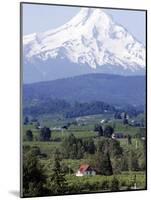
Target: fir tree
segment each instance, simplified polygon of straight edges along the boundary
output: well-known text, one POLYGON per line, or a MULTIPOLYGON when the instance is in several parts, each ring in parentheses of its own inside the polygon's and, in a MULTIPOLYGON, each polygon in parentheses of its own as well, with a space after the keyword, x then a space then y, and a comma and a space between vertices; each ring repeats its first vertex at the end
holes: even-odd
POLYGON ((102 155, 101 169, 100 170, 102 175, 107 175, 108 176, 113 174, 112 166, 109 153, 107 152, 106 154, 102 155))
POLYGON ((97 170, 99 174, 108 176, 113 174, 112 164, 111 163, 110 156, 108 152, 106 153, 97 152, 96 154, 95 161, 96 159, 95 164, 96 162, 95 166, 96 165, 95 167, 97 170))
POLYGON ((26 140, 29 141, 33 141, 33 134, 31 130, 27 130, 26 133, 26 140))
POLYGON ((52 167, 52 171, 49 179, 48 180, 48 186, 50 190, 50 193, 53 194, 63 194, 67 193, 67 183, 65 178, 65 174, 63 172, 62 167, 61 169, 60 158, 57 156, 55 156, 53 165, 52 167))
POLYGON ((127 138, 128 140, 128 145, 131 145, 132 143, 132 139, 130 135, 128 134, 127 138))
POLYGON ((101 125, 95 125, 94 130, 96 132, 97 132, 99 137, 102 136, 103 136, 103 129, 101 125))
POLYGON ((45 195, 46 192, 46 188, 44 186, 44 185, 46 181, 46 176, 45 176, 41 165, 40 164, 38 159, 32 151, 28 151, 28 152, 24 154, 23 161, 23 196, 26 197, 42 196, 45 195))

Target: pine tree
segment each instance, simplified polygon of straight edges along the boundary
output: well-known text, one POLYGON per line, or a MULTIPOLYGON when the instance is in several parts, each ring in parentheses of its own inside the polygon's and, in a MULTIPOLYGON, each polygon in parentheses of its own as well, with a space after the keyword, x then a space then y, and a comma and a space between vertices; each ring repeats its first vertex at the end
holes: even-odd
POLYGON ((45 127, 41 129, 39 137, 40 141, 50 141, 51 135, 51 130, 49 128, 45 127))
POLYGON ((96 162, 95 166, 96 164, 96 168, 99 174, 103 175, 107 175, 108 176, 113 174, 112 164, 111 163, 110 156, 108 152, 104 153, 98 152, 96 154, 95 160, 96 158, 95 164, 96 162))
POLYGON ((114 132, 114 130, 112 126, 108 125, 107 125, 104 130, 104 135, 105 137, 109 137, 109 139, 114 132))
POLYGON ((77 145, 77 159, 79 159, 83 158, 84 151, 84 147, 82 146, 81 142, 78 142, 77 145))
POLYGON ((128 134, 127 138, 128 140, 128 145, 131 145, 132 143, 132 139, 130 135, 128 134))
POLYGON ((123 124, 126 125, 128 124, 128 118, 127 113, 124 113, 123 116, 123 124))
POLYGON ((109 153, 107 152, 106 154, 102 155, 102 159, 101 172, 102 175, 107 175, 108 176, 113 174, 112 166, 109 153))
POLYGON ((67 193, 67 183, 65 178, 65 174, 64 174, 60 164, 60 160, 57 155, 54 160, 54 161, 51 174, 49 179, 48 180, 48 186, 50 190, 50 194, 63 194, 67 193))
POLYGON ((94 142, 92 138, 87 138, 89 139, 85 139, 84 142, 84 147, 85 151, 89 153, 90 154, 94 154, 95 152, 95 146, 94 142))
POLYGON ((99 137, 102 136, 103 136, 103 129, 101 125, 95 125, 94 130, 96 132, 97 132, 99 137))
POLYGON ((24 125, 27 125, 29 122, 29 120, 27 116, 25 116, 24 121, 24 125))
POLYGON ((39 161, 35 155, 32 151, 28 151, 28 152, 24 154, 23 159, 23 196, 26 197, 42 196, 45 195, 46 191, 44 185, 46 181, 46 176, 45 176, 42 168, 39 162, 39 161))
POLYGON ((33 134, 31 130, 27 130, 26 133, 26 140, 29 141, 33 141, 33 134))

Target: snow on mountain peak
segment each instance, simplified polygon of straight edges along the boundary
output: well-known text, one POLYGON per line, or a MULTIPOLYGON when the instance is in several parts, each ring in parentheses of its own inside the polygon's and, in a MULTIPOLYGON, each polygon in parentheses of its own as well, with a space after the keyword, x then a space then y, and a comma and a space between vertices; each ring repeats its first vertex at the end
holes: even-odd
POLYGON ((110 16, 105 13, 102 9, 92 8, 82 8, 80 12, 73 18, 70 21, 58 28, 41 33, 34 33, 23 37, 24 58, 29 62, 33 62, 39 60, 44 62, 49 59, 68 59, 70 62, 80 64, 85 64, 94 69, 102 67, 100 66, 109 65, 120 66, 124 69, 129 69, 133 72, 141 69, 145 69, 145 50, 144 46, 135 39, 125 28, 121 26, 116 24, 110 16))

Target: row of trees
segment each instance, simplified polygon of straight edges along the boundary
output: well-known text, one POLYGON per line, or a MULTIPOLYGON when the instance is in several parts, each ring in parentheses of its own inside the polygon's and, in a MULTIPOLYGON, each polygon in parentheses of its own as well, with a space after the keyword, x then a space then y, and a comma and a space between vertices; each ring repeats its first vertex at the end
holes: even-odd
POLYGON ((86 139, 82 139, 76 138, 72 133, 70 136, 65 138, 62 143, 61 145, 62 153, 62 157, 66 159, 79 159, 84 158, 87 154, 92 155, 93 155, 92 159, 90 161, 91 165, 94 166, 98 173, 104 175, 112 175, 113 173, 112 165, 111 160, 112 158, 116 159, 122 157, 123 153, 123 150, 118 141, 110 139, 103 139, 98 141, 97 145, 95 145, 94 141, 92 138, 86 139))
MULTIPOLYGON (((97 143, 98 144, 95 144, 93 139, 89 138, 85 139, 77 138, 72 134, 68 135, 70 136, 64 138, 61 144, 61 152, 63 158, 68 159, 81 159, 87 156, 88 155, 93 155, 94 159, 96 157, 95 161, 96 159, 95 167, 100 171, 98 165, 97 167, 97 163, 102 163, 101 162, 101 160, 98 162, 99 158, 98 157, 99 154, 100 158, 100 159, 107 158, 111 159, 112 163, 113 171, 117 173, 124 171, 130 170, 134 171, 139 170, 144 170, 145 168, 145 154, 143 153, 145 150, 145 142, 140 139, 136 139, 135 146, 132 142, 132 139, 130 135, 127 136, 128 144, 128 148, 123 150, 121 146, 119 141, 112 139, 108 137, 104 138, 100 138, 97 143), (137 147, 139 143, 143 143, 144 149, 141 148, 141 149, 137 147), (137 153, 136 150, 136 146, 137 148, 137 153)), ((51 135, 51 130, 45 127, 40 131, 39 136, 39 141, 50 141, 51 135)), ((32 133, 29 129, 26 133, 26 140, 31 141, 33 140, 33 135, 32 133)))
POLYGON ((94 131, 97 132, 98 136, 102 136, 110 138, 114 131, 114 128, 112 126, 108 125, 104 126, 106 127, 104 129, 100 124, 96 124, 94 128, 94 131))
POLYGON ((42 94, 42 96, 38 98, 38 103, 34 104, 33 105, 34 99, 28 98, 30 99, 24 99, 24 105, 23 112, 24 116, 28 116, 37 117, 44 114, 63 114, 65 117, 70 118, 81 116, 96 114, 101 114, 107 111, 108 112, 114 114, 115 119, 121 119, 121 115, 124 111, 126 113, 131 117, 135 117, 144 112, 144 106, 128 106, 126 105, 120 108, 116 108, 114 104, 110 104, 100 101, 83 102, 85 103, 78 102, 70 103, 68 101, 61 99, 53 99, 49 97, 45 98, 42 94))
MULTIPOLYGON (((49 166, 46 167, 41 164, 38 158, 38 155, 33 148, 26 148, 25 150, 24 148, 23 165, 23 195, 24 197, 45 196, 49 195, 66 194, 77 192, 77 188, 79 192, 86 191, 86 189, 89 191, 96 189, 109 189, 112 191, 117 191, 119 188, 119 182, 116 177, 113 177, 113 178, 110 183, 107 181, 102 182, 102 184, 92 185, 81 183, 76 186, 68 183, 68 180, 67 180, 61 164, 61 159, 58 155, 60 154, 56 153, 55 153, 51 167, 49 166)), ((107 163, 104 167, 108 167, 107 163)), ((105 174, 108 175, 112 175, 110 174, 105 174)))
POLYGON ((90 154, 94 154, 95 152, 95 146, 94 142, 92 138, 85 139, 77 138, 72 134, 70 134, 69 137, 65 137, 62 142, 61 146, 62 150, 62 154, 64 158, 79 159, 83 158, 84 154, 86 153, 90 154))
POLYGON ((73 104, 69 110, 65 113, 65 117, 67 118, 71 118, 75 117, 91 115, 96 114, 101 114, 105 112, 105 111, 110 113, 114 113, 115 109, 115 107, 104 102, 98 101, 93 101, 95 102, 85 103, 81 103, 77 102, 73 104))
MULTIPOLYGON (((25 116, 32 116, 36 117, 40 115, 47 114, 53 114, 57 113, 62 114, 67 118, 71 118, 81 116, 83 116, 95 114, 101 114, 108 110, 109 113, 113 113, 116 111, 115 107, 107 103, 99 101, 96 101, 88 103, 82 103, 78 102, 72 103, 68 103, 67 101, 59 99, 53 99, 47 98, 49 99, 39 99, 39 101, 38 103, 33 105, 33 102, 29 102, 25 104, 23 111, 25 118, 28 118, 25 116)), ((25 123, 24 123, 25 125, 27 124, 25 123)))
MULTIPOLYGON (((114 131, 115 130, 111 127, 113 126, 108 125, 103 129, 101 125, 95 125, 94 131, 97 132, 98 136, 102 136, 110 138, 114 131)), ((40 134, 36 136, 36 139, 40 141, 50 141, 51 137, 51 132, 50 128, 46 127, 44 127, 40 129, 39 133, 40 134)), ((32 131, 31 130, 27 130, 25 134, 24 140, 25 139, 27 141, 32 141, 34 140, 34 136, 32 131)), ((63 126, 62 128, 66 129, 70 126, 68 124, 67 126, 63 126)), ((78 142, 80 146, 81 141, 79 140, 78 142)), ((73 135, 71 138, 72 140, 73 135)), ((91 143, 92 145, 92 140, 91 143)))
POLYGON ((79 159, 86 158, 88 159, 90 164, 96 169, 99 174, 109 175, 114 173, 118 174, 122 171, 133 171, 144 170, 145 168, 145 158, 144 149, 140 148, 138 148, 136 153, 135 145, 134 147, 131 140, 131 138, 129 135, 128 140, 129 144, 127 149, 123 149, 120 145, 120 142, 116 140, 109 138, 102 138, 95 144, 93 139, 92 138, 84 139, 77 138, 72 134, 65 138, 64 139, 61 144, 61 150, 62 158, 67 159, 79 159), (90 154, 90 161, 88 158, 90 154))
MULTIPOLYGON (((50 141, 51 137, 51 131, 48 127, 44 127, 40 129, 39 135, 36 136, 36 139, 40 141, 50 141)), ((33 132, 31 130, 27 130, 25 134, 24 140, 29 141, 33 141, 34 139, 33 132)))
POLYGON ((115 169, 116 169, 114 165, 115 165, 114 161, 115 162, 123 156, 123 150, 118 141, 110 139, 101 139, 103 140, 99 140, 96 146, 96 150, 95 155, 91 158, 90 163, 90 164, 94 166, 98 173, 102 175, 113 175, 115 172, 116 174, 115 169))
MULTIPOLYGON (((42 165, 39 159, 39 154, 41 154, 40 149, 34 147, 30 147, 26 146, 23 150, 23 196, 26 197, 43 196, 74 193, 85 192, 89 192, 99 190, 97 191, 104 190, 117 191, 123 186, 127 186, 127 189, 130 189, 134 184, 134 180, 131 180, 131 182, 120 182, 120 180, 116 178, 116 175, 109 178, 105 178, 99 181, 86 181, 89 179, 85 179, 79 182, 79 178, 74 177, 74 181, 72 183, 72 177, 69 178, 64 172, 62 162, 59 151, 55 151, 53 160, 47 160, 47 164, 42 165)), ((114 174, 112 165, 111 161, 111 157, 110 153, 105 151, 104 154, 98 151, 95 155, 95 159, 97 160, 97 164, 96 169, 100 169, 100 174, 108 176, 114 174)), ((108 144, 106 143, 105 147, 108 144)), ((107 146, 106 149, 107 151, 107 146)))

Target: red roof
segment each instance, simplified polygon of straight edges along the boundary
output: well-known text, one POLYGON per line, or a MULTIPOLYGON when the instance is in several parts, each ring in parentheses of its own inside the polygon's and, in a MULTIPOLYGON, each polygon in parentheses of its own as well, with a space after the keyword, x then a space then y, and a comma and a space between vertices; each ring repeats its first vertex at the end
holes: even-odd
POLYGON ((79 169, 81 173, 83 173, 88 170, 88 168, 91 166, 87 164, 82 164, 84 165, 81 165, 79 169))

